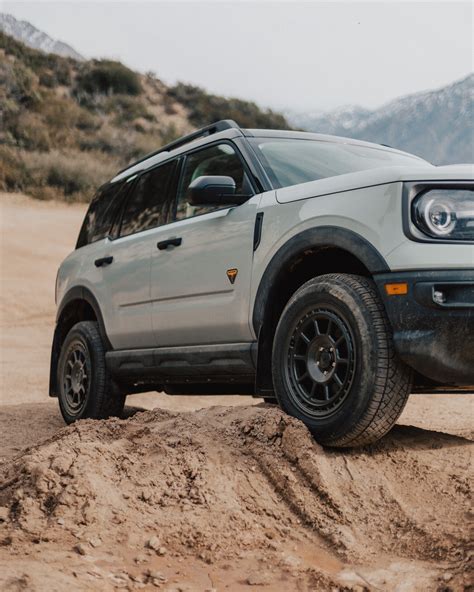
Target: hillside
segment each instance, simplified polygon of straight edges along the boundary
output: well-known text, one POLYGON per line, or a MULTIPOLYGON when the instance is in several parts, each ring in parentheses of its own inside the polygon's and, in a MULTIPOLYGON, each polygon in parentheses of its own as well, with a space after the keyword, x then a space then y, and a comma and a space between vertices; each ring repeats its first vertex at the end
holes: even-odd
POLYGON ((170 88, 152 73, 144 75, 134 72, 119 62, 104 60, 81 61, 35 50, 0 32, 0 190, 24 192, 42 199, 65 199, 69 201, 88 201, 96 187, 110 178, 113 173, 133 160, 194 129, 224 118, 233 118, 243 127, 290 128, 284 117, 269 110, 262 110, 255 103, 208 94, 200 88, 180 83, 170 88))
POLYGON ((349 106, 323 113, 288 113, 287 116, 293 125, 312 131, 353 137, 385 144, 414 153, 436 164, 446 164, 474 162, 474 120, 473 115, 474 73, 465 78, 440 89, 410 95, 396 99, 378 109, 372 111, 356 106, 349 106))

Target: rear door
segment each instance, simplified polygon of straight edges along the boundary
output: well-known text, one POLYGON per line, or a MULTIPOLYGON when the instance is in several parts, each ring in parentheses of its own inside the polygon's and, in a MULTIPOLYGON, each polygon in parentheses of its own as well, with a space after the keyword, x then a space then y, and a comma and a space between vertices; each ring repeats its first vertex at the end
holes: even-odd
POLYGON ((152 317, 156 344, 160 346, 175 346, 248 342, 252 341, 252 332, 249 323, 249 299, 255 220, 260 197, 254 196, 240 206, 220 209, 213 207, 193 207, 187 201, 188 184, 201 175, 220 175, 231 176, 236 183, 237 193, 250 195, 254 193, 245 164, 236 147, 230 142, 218 142, 187 154, 183 164, 177 199, 175 222, 161 229, 159 241, 174 240, 167 248, 160 249, 157 243, 152 250, 151 281, 152 317))
POLYGON ((124 205, 121 217, 111 238, 107 239, 103 255, 113 258, 111 262, 103 267, 103 279, 107 295, 107 305, 103 312, 105 319, 108 336, 115 349, 147 348, 154 345, 154 337, 151 318, 150 285, 151 255, 156 249, 157 236, 172 215, 174 193, 171 188, 174 186, 177 161, 173 160, 145 172, 135 179, 124 205))

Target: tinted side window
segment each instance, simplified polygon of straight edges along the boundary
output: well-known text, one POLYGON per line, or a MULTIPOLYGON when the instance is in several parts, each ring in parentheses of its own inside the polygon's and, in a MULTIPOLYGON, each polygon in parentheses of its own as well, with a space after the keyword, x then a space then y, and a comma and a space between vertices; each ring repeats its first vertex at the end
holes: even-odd
POLYGON ((120 236, 126 236, 165 224, 170 221, 174 195, 170 190, 177 161, 172 161, 141 175, 137 181, 129 198, 124 211, 121 225, 120 236))
POLYGON ((179 220, 216 210, 219 206, 192 206, 187 202, 188 188, 191 182, 200 176, 215 175, 229 176, 233 178, 236 184, 236 193, 241 194, 252 194, 253 192, 245 171, 242 161, 231 145, 226 143, 217 145, 189 154, 186 158, 183 175, 178 197, 176 219, 179 220))
POLYGON ((76 248, 79 248, 87 244, 103 239, 108 235, 122 198, 128 188, 124 182, 105 187, 98 192, 91 202, 82 226, 77 243, 76 248))

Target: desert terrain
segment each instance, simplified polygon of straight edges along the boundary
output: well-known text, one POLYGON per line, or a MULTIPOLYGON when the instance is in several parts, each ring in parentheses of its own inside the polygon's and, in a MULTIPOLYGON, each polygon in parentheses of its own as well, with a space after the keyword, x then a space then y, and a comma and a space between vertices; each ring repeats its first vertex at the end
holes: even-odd
POLYGON ((171 397, 157 392, 129 397, 124 418, 98 422, 86 421, 65 428, 56 401, 47 397, 50 347, 54 321, 54 285, 57 266, 74 245, 85 209, 83 205, 36 201, 24 196, 0 194, 1 244, 0 373, 0 591, 116 590, 217 591, 225 590, 408 591, 456 591, 473 589, 469 536, 474 398, 469 395, 412 395, 395 429, 379 443, 363 449, 337 451, 320 448, 301 423, 281 413, 277 407, 249 397, 171 397))

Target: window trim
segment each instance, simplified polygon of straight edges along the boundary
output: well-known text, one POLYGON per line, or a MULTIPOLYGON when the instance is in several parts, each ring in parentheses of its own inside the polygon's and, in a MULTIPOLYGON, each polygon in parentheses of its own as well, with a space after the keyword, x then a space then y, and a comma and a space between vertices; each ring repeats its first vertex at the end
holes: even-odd
POLYGON ((103 199, 104 194, 112 187, 108 187, 111 183, 107 183, 98 188, 88 207, 82 223, 76 243, 75 250, 79 249, 99 242, 109 238, 118 216, 121 215, 121 211, 123 204, 129 193, 130 189, 126 187, 128 181, 118 181, 117 184, 119 187, 116 193, 116 197, 120 203, 119 203, 113 216, 107 232, 102 238, 98 238, 85 243, 79 246, 79 240, 81 236, 83 228, 92 205, 97 200, 103 199), (123 192, 122 196, 119 195, 123 192))
POLYGON ((119 218, 116 219, 111 227, 113 228, 117 221, 115 236, 108 236, 109 240, 113 241, 133 236, 145 232, 166 226, 175 220, 170 219, 174 216, 174 204, 176 200, 176 185, 174 179, 181 174, 179 168, 181 165, 181 159, 179 155, 158 163, 154 166, 139 172, 126 181, 130 186, 125 196, 121 205, 118 209, 119 218), (175 196, 171 195, 171 215, 166 223, 141 230, 125 235, 121 235, 124 214, 127 206, 134 192, 136 186, 139 181, 145 174, 149 174, 153 171, 170 163, 174 163, 174 170, 171 174, 167 184, 166 193, 170 193, 173 189, 174 184, 175 196))
POLYGON ((242 164, 252 189, 253 194, 248 198, 249 200, 260 192, 256 187, 252 172, 249 167, 242 153, 236 144, 231 139, 222 139, 216 140, 195 148, 181 154, 181 168, 175 194, 175 201, 173 211, 173 223, 181 222, 219 211, 226 210, 236 207, 240 205, 230 206, 228 205, 195 215, 180 219, 177 219, 178 198, 184 181, 184 174, 187 158, 192 154, 203 151, 214 146, 225 144, 230 145, 234 150, 237 156, 240 160, 242 164))

